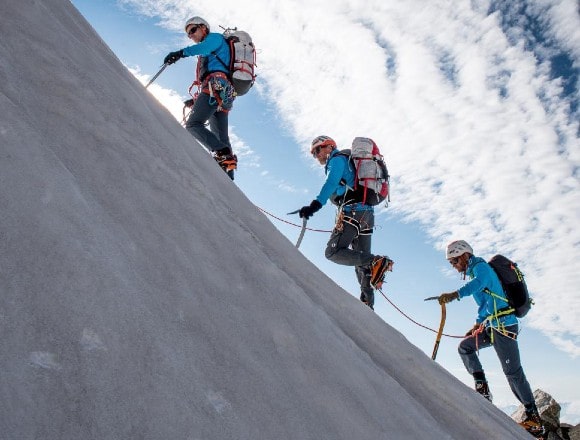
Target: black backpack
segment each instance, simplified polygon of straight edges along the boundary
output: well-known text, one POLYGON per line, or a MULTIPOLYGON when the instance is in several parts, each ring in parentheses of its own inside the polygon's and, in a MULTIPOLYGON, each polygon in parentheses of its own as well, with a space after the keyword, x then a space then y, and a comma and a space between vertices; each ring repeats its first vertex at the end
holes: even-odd
MULTIPOLYGON (((516 263, 499 254, 490 259, 488 263, 496 273, 501 283, 507 298, 508 305, 514 309, 514 314, 519 318, 524 317, 530 309, 533 303, 529 295, 526 283, 525 284, 524 275, 519 269, 516 263)), ((487 289, 487 293, 492 293, 487 289)))

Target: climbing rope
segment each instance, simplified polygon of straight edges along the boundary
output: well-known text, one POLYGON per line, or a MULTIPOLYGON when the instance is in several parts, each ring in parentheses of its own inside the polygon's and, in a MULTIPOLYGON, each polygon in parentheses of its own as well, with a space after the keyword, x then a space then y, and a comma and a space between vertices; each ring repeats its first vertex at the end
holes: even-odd
MULTIPOLYGON (((418 322, 405 313, 389 299, 381 289, 377 289, 388 302, 400 313, 406 318, 418 326, 433 332, 437 334, 438 330, 433 329, 429 327, 418 322)), ((258 209, 267 215, 287 224, 300 228, 304 226, 294 223, 293 223, 278 217, 267 211, 257 206, 258 209)), ((458 338, 463 339, 467 336, 461 335, 450 335, 442 332, 442 336, 453 338, 458 338)), ((325 232, 329 233, 333 231, 327 230, 322 230, 318 229, 306 228, 306 230, 317 232, 325 232)))
MULTIPOLYGON (((428 330, 434 333, 438 333, 438 330, 433 329, 427 326, 422 324, 415 320, 405 313, 386 296, 382 289, 377 289, 388 302, 400 313, 406 318, 410 321, 418 326, 428 330)), ((458 338, 463 339, 466 337, 463 335, 460 336, 456 335, 450 335, 442 332, 442 336, 453 338, 458 338)))
MULTIPOLYGON (((257 206, 258 209, 264 213, 278 220, 293 226, 300 228, 302 228, 302 225, 296 224, 283 219, 276 216, 261 208, 257 206)), ((322 230, 318 229, 306 228, 306 230, 317 232, 325 232, 329 233, 333 231, 327 230, 322 230)))

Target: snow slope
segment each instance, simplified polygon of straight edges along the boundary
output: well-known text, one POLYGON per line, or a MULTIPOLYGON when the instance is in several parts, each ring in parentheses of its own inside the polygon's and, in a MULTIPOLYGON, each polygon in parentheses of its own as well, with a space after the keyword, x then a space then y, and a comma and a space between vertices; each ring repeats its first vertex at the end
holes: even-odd
POLYGON ((528 435, 500 411, 455 379, 305 259, 240 192, 209 156, 154 98, 136 81, 67 0, 20 0, 0 3, 0 242, 0 396, 1 437, 9 439, 379 439, 525 439, 528 435))

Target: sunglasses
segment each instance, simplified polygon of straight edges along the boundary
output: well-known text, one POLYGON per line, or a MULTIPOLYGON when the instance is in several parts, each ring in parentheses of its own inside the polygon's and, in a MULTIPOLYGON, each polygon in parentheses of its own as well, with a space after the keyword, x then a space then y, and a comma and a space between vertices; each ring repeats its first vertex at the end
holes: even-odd
POLYGON ((312 151, 312 155, 315 159, 318 156, 322 148, 325 148, 322 146, 318 146, 312 151))
POLYGON ((196 26, 191 27, 189 31, 187 33, 188 36, 192 35, 198 30, 199 26, 196 25, 196 26))
POLYGON ((459 257, 456 257, 452 258, 448 260, 451 265, 456 265, 458 263, 459 259, 459 257))

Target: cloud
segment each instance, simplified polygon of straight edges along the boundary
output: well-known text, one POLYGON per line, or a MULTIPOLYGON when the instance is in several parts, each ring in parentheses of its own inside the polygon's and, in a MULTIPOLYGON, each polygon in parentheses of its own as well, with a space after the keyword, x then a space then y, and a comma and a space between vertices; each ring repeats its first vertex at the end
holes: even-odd
MULTIPOLYGON (((183 109, 183 104, 184 98, 174 91, 170 89, 167 89, 153 82, 148 88, 149 92, 165 107, 166 107, 175 118, 177 120, 181 122, 184 118, 183 109)), ((138 67, 128 67, 128 70, 144 85, 150 81, 152 76, 141 73, 140 68, 138 67)))
POLYGON ((250 31, 259 50, 259 88, 271 102, 300 145, 306 146, 313 136, 326 132, 346 147, 356 135, 372 136, 385 153, 397 195, 391 206, 403 219, 419 221, 441 249, 450 238, 465 238, 484 257, 501 251, 520 263, 537 304, 529 316, 529 324, 543 331, 561 348, 574 356, 580 355, 580 297, 576 292, 580 281, 580 230, 576 227, 580 214, 579 180, 580 158, 578 117, 572 110, 578 96, 564 95, 561 78, 553 77, 549 58, 537 55, 559 49, 572 58, 575 66, 579 66, 580 24, 572 2, 536 0, 527 12, 544 11, 545 41, 530 49, 527 32, 513 19, 508 30, 499 11, 488 15, 489 3, 408 0, 404 2, 303 1, 275 2, 252 0, 252 7, 241 8, 232 0, 223 0, 219 9, 210 0, 182 1, 122 1, 145 15, 158 17, 163 25, 180 33, 185 18, 198 13, 212 23, 237 26, 250 31))

